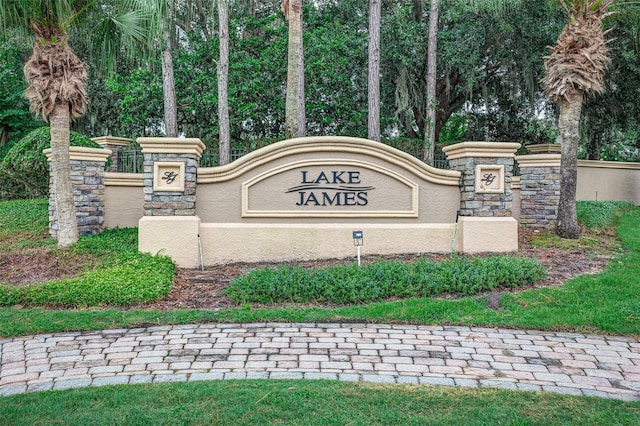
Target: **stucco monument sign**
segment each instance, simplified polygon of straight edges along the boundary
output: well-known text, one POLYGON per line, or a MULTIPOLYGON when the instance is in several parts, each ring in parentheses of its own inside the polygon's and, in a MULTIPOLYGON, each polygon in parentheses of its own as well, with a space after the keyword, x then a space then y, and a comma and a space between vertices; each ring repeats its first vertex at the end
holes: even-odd
MULTIPOLYGON (((412 156, 380 143, 362 139, 342 137, 313 137, 282 141, 253 152, 226 166, 197 169, 196 164, 204 146, 198 139, 138 138, 145 157, 144 191, 145 195, 144 216, 139 223, 139 248, 143 251, 168 254, 181 266, 211 265, 232 262, 275 261, 353 257, 353 231, 358 230, 367 235, 367 244, 363 249, 365 254, 383 254, 447 252, 453 247, 462 252, 517 250, 517 222, 507 214, 488 217, 462 217, 454 242, 454 223, 464 194, 461 190, 464 171, 433 169, 412 156)), ((493 201, 500 191, 505 192, 505 168, 491 161, 478 169, 482 188, 493 201)), ((513 165, 513 151, 507 155, 513 165)))
MULTIPOLYGON (((131 140, 104 136, 96 141, 109 149, 70 147, 71 172, 80 234, 85 235, 101 232, 105 228, 139 226, 139 248, 143 251, 170 255, 180 266, 193 267, 200 265, 200 248, 205 265, 238 262, 353 257, 353 235, 356 230, 366 236, 365 254, 448 252, 452 249, 462 253, 516 251, 517 247, 517 219, 521 226, 552 230, 556 223, 559 194, 560 154, 515 155, 519 143, 465 142, 443 148, 452 170, 446 171, 430 168, 411 156, 379 143, 361 139, 340 137, 303 138, 279 142, 254 152, 227 166, 212 168, 199 168, 199 160, 205 146, 199 139, 171 138, 138 138, 144 152, 144 173, 105 172, 104 161, 131 140), (521 169, 521 176, 513 177, 514 157, 521 169), (457 228, 455 222, 457 210, 461 217, 457 228)), ((630 200, 639 206, 640 164, 581 160, 578 164, 578 199, 630 200)), ((50 208, 50 232, 55 237, 57 230, 57 214, 52 193, 50 208)))

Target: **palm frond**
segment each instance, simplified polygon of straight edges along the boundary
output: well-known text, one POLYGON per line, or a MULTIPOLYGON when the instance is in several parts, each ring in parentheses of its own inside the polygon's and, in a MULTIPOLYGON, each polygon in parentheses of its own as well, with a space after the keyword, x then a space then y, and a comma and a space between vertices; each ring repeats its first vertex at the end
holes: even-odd
POLYGON ((556 44, 549 48, 552 52, 544 60, 546 74, 543 80, 546 96, 555 102, 559 102, 564 99, 569 100, 576 92, 589 93, 601 93, 604 89, 604 72, 610 63, 608 42, 606 38, 608 31, 603 30, 602 20, 608 13, 608 9, 616 0, 562 0, 562 4, 569 12, 569 21, 565 26, 556 44))

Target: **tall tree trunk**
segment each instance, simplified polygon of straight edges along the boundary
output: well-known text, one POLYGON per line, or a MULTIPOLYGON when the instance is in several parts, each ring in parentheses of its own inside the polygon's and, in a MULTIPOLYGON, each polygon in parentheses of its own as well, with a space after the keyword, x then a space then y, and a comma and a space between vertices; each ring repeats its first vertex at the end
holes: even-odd
POLYGON ((368 55, 368 138, 371 140, 380 141, 380 40, 381 0, 370 0, 369 9, 369 32, 368 55))
POLYGON ((67 247, 78 241, 78 233, 76 213, 72 183, 70 175, 70 159, 69 155, 70 135, 70 112, 68 103, 57 103, 49 116, 50 124, 51 146, 51 175, 56 211, 58 230, 57 234, 58 246, 67 247))
POLYGON ((177 108, 174 77, 174 70, 171 50, 172 46, 174 19, 173 0, 167 0, 167 26, 164 33, 165 45, 163 52, 162 63, 163 90, 164 98, 164 115, 165 133, 167 137, 177 137, 177 108))
POLYGON ((289 24, 288 39, 288 57, 287 80, 285 114, 285 138, 303 137, 306 132, 305 101, 304 94, 304 64, 303 41, 302 18, 302 0, 284 0, 282 4, 283 11, 289 24))
POLYGON ((438 23, 438 0, 431 0, 429 16, 428 46, 427 55, 427 75, 426 88, 427 92, 426 101, 426 114, 424 136, 424 152, 423 157, 425 162, 430 165, 434 165, 435 149, 435 137, 437 98, 436 100, 437 64, 437 45, 438 23))
POLYGON ((584 97, 583 92, 576 90, 570 101, 562 100, 558 126, 562 143, 561 160, 560 195, 556 232, 561 238, 578 239, 580 234, 577 220, 576 205, 577 165, 577 151, 579 140, 579 130, 581 110, 584 97))
POLYGON ((601 130, 598 126, 594 126, 597 128, 592 131, 588 132, 589 139, 587 145, 587 160, 600 160, 600 155, 602 136, 601 130))
POLYGON ((304 58, 303 35, 302 15, 300 15, 300 41, 298 49, 299 50, 298 57, 298 91, 297 102, 298 120, 297 124, 298 132, 297 137, 304 137, 306 134, 306 108, 305 87, 304 58))
POLYGON ((229 9, 228 0, 218 0, 219 27, 220 49, 220 56, 218 64, 218 104, 219 126, 219 165, 224 165, 230 163, 230 129, 229 118, 228 95, 228 78, 229 56, 229 41, 228 18, 229 9))

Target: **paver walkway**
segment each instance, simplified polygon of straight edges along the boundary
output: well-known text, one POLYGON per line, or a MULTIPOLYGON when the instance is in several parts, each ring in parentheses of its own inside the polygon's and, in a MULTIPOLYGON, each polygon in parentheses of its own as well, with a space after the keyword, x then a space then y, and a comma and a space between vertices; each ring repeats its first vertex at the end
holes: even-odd
POLYGON ((595 396, 631 400, 640 400, 640 343, 638 339, 577 334, 462 327, 363 324, 303 324, 257 323, 253 324, 202 324, 36 335, 0 340, 0 395, 46 390, 105 385, 229 379, 314 379, 475 387, 497 387, 518 390, 542 390, 567 394, 595 396))

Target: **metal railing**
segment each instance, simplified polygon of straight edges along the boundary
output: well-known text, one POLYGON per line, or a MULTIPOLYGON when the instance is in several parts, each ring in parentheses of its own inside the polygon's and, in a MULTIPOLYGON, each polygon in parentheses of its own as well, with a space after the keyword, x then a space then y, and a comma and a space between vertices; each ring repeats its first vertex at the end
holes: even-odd
POLYGON ((124 173, 143 173, 143 156, 140 149, 119 149, 116 158, 117 172, 124 173))
MULTIPOLYGON (((118 151, 116 160, 117 172, 124 173, 143 173, 143 155, 140 149, 122 149, 118 151)), ((219 153, 206 150, 203 154, 200 163, 200 167, 214 167, 218 165, 219 153)), ((447 159, 444 154, 435 154, 434 167, 441 169, 449 169, 450 167, 447 159)), ((245 149, 240 149, 232 148, 230 158, 233 161, 251 152, 245 149)), ((421 160, 422 153, 408 153, 421 160)))

